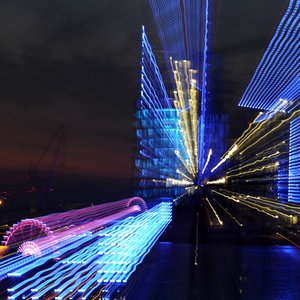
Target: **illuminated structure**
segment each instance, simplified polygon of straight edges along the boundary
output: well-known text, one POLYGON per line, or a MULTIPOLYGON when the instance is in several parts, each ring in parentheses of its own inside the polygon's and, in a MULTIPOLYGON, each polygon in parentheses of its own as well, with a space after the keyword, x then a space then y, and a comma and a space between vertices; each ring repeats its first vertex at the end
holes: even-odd
MULTIPOLYGON (((212 1, 177 1, 149 0, 158 30, 169 77, 163 80, 143 27, 142 36, 141 86, 141 95, 136 116, 137 152, 135 163, 137 184, 137 195, 150 198, 154 195, 176 197, 201 186, 210 190, 214 196, 226 201, 230 200, 241 206, 266 215, 287 226, 291 226, 298 223, 300 212, 295 203, 300 203, 298 190, 300 183, 298 168, 299 164, 299 115, 300 77, 299 0, 290 0, 286 11, 250 82, 239 103, 240 106, 262 110, 244 133, 225 151, 224 139, 227 135, 225 124, 226 116, 214 114, 211 94, 210 45, 212 1), (161 193, 154 193, 158 186, 161 193)), ((222 206, 217 200, 206 199, 204 203, 216 217, 216 224, 223 224, 216 211, 222 206)), ((241 226, 237 219, 232 218, 241 226)))
MULTIPOLYGON (((298 189, 300 182, 297 169, 299 152, 297 138, 299 129, 298 114, 299 116, 300 82, 300 47, 299 30, 300 0, 290 0, 287 9, 256 70, 239 103, 240 106, 262 109, 265 111, 255 121, 261 123, 260 127, 264 127, 264 119, 272 119, 279 139, 273 146, 273 156, 276 156, 277 146, 281 143, 281 148, 285 150, 285 155, 280 154, 276 162, 276 181, 273 183, 277 190, 277 198, 279 201, 286 200, 299 203, 298 189), (280 123, 276 122, 280 114, 277 112, 281 112, 280 123)), ((265 140, 265 147, 271 147, 270 140, 265 140)))
POLYGON ((291 0, 281 21, 239 104, 244 107, 263 109, 248 129, 226 152, 219 145, 225 146, 223 142, 226 132, 224 128, 225 117, 212 114, 212 100, 208 96, 210 92, 209 46, 211 10, 212 3, 208 1, 175 1, 151 0, 150 4, 157 27, 169 75, 169 87, 173 92, 169 98, 144 29, 142 33, 141 98, 138 108, 136 125, 137 139, 136 177, 138 182, 137 189, 143 197, 148 195, 142 190, 147 184, 148 192, 158 186, 174 189, 165 189, 165 195, 173 196, 185 192, 173 187, 209 184, 213 182, 221 182, 224 177, 229 189, 243 193, 258 194, 271 198, 275 201, 283 201, 298 202, 295 188, 300 182, 296 173, 297 159, 296 134, 298 126, 296 121, 300 92, 299 72, 300 68, 299 51, 300 47, 299 30, 299 0, 291 0), (164 141, 167 152, 159 151, 164 141), (148 130, 155 134, 151 136, 146 134, 148 130))
POLYGON ((298 116, 290 122, 290 134, 289 157, 289 176, 288 197, 288 201, 300 203, 300 188, 299 190, 300 182, 300 170, 299 166, 300 148, 300 117, 298 116))
POLYGON ((141 87, 141 97, 138 103, 135 126, 137 138, 135 164, 136 194, 143 197, 166 196, 175 197, 202 183, 207 176, 206 169, 212 162, 212 151, 216 157, 224 151, 223 147, 216 146, 215 135, 222 139, 225 132, 224 127, 224 117, 212 114, 209 96, 208 73, 209 73, 208 54, 209 11, 210 11, 209 1, 184 1, 182 6, 181 0, 171 2, 154 0, 150 2, 154 18, 156 22, 169 75, 168 86, 172 91, 169 96, 144 28, 142 30, 141 87))
POLYGON ((240 106, 256 108, 271 111, 289 111, 293 110, 299 105, 300 87, 300 55, 299 51, 300 47, 299 30, 299 10, 300 0, 290 0, 288 7, 279 25, 256 70, 239 103, 240 106))
MULTIPOLYGON (((211 192, 212 198, 202 197, 202 204, 211 211, 213 218, 209 219, 209 225, 223 226, 222 215, 217 212, 221 208, 239 227, 244 225, 222 205, 228 203, 252 210, 286 226, 292 226, 298 223, 300 215, 300 204, 299 185, 299 122, 300 112, 297 108, 299 103, 299 56, 295 55, 299 45, 299 38, 293 38, 299 27, 299 1, 291 1, 283 20, 239 105, 265 109, 257 117, 225 153, 217 146, 225 135, 222 125, 224 121, 223 116, 213 115, 210 110, 208 67, 209 31, 209 1, 150 1, 167 61, 172 97, 169 96, 144 29, 142 31, 141 90, 135 122, 137 138, 135 164, 136 189, 137 195, 152 199, 161 196, 170 196, 174 198, 203 184, 211 192), (278 64, 271 63, 273 54, 278 64), (283 43, 287 43, 289 47, 284 47, 283 43), (277 83, 272 85, 275 77, 277 83)), ((22 221, 12 227, 5 239, 5 245, 18 248, 19 252, 2 260, 0 264, 0 280, 8 277, 13 279, 13 285, 8 290, 8 299, 26 298, 37 299, 45 297, 53 299, 69 299, 73 298, 90 299, 105 296, 109 299, 121 285, 125 284, 162 233, 171 221, 172 203, 162 202, 148 209, 141 197, 133 197, 122 201, 69 212, 55 216, 51 215, 22 221), (63 216, 63 222, 57 223, 63 216)))
MULTIPOLYGON (((60 236, 64 241, 66 236, 71 236, 80 232, 91 231, 95 231, 104 226, 105 225, 109 225, 110 221, 114 221, 116 220, 137 212, 146 210, 147 206, 143 199, 138 197, 134 197, 118 201, 69 211, 61 213, 56 213, 31 219, 24 219, 10 227, 10 229, 4 237, 3 245, 23 253, 31 250, 27 247, 33 247, 32 241, 30 245, 26 242, 29 241, 40 239, 42 248, 51 246, 52 248, 56 244, 60 236), (93 220, 101 220, 101 222, 96 222, 93 220)), ((38 253, 42 250, 36 245, 34 245, 34 249, 38 249, 38 253)))
POLYGON ((86 213, 89 208, 92 212, 94 207, 67 212, 66 221, 69 225, 57 227, 57 215, 49 215, 48 219, 55 223, 56 229, 51 235, 24 241, 20 250, 27 250, 22 253, 16 253, 0 261, 0 280, 8 277, 13 279, 14 284, 8 288, 8 299, 16 299, 27 297, 34 299, 41 299, 47 297, 53 299, 69 299, 74 296, 84 299, 100 296, 110 299, 121 285, 126 284, 130 277, 172 220, 172 202, 160 202, 148 210, 143 199, 136 197, 101 205, 102 210, 106 216, 102 217, 96 216, 96 220, 86 213), (34 276, 26 276, 35 270, 34 276), (71 225, 73 215, 73 224, 79 221, 78 225, 71 225))

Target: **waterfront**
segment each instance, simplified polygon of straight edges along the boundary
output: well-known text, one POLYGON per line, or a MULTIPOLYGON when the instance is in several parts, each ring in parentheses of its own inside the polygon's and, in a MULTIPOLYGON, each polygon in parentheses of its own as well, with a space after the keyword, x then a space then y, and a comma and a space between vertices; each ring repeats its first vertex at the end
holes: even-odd
MULTIPOLYGON (((242 209, 238 206, 234 207, 228 206, 232 215, 219 210, 219 216, 222 221, 222 225, 216 223, 208 213, 204 198, 197 195, 173 206, 173 220, 164 233, 130 278, 126 284, 121 284, 112 297, 104 297, 105 293, 93 299, 124 299, 131 300, 142 299, 146 300, 213 299, 236 300, 265 299, 269 300, 280 299, 299 299, 300 295, 299 277, 300 263, 299 248, 281 237, 277 232, 285 230, 297 239, 299 235, 296 230, 292 233, 291 228, 285 228, 259 213, 242 209), (231 216, 237 216, 244 226, 239 226, 231 216)), ((0 299, 7 299, 6 289, 49 267, 48 263, 19 278, 2 280, 0 299)), ((81 251, 74 246, 72 251, 81 251)), ((74 299, 80 299, 78 294, 74 299)), ((39 299, 50 299, 46 297, 39 299)), ((60 276, 64 276, 62 272, 60 276)))
POLYGON ((244 226, 240 227, 226 219, 223 226, 209 226, 202 207, 198 211, 199 217, 198 245, 196 245, 196 235, 195 218, 195 207, 188 206, 175 209, 173 223, 160 242, 156 244, 145 265, 135 280, 126 298, 128 300, 142 299, 149 300, 197 299, 248 300, 291 300, 300 299, 299 271, 300 267, 300 249, 278 236, 275 231, 279 228, 277 224, 268 224, 265 218, 252 219, 250 215, 243 216, 244 226))

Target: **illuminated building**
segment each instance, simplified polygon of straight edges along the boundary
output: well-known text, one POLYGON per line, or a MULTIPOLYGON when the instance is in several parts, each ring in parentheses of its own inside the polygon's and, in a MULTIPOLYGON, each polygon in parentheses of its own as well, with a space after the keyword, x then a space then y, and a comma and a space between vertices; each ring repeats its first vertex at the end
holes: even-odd
POLYGON ((288 196, 288 200, 292 202, 300 203, 300 170, 299 166, 300 162, 299 160, 300 156, 300 137, 299 133, 300 127, 300 116, 291 121, 290 127, 290 131, 289 162, 289 177, 288 196))
POLYGON ((300 76, 299 72, 300 68, 300 55, 299 51, 300 47, 299 32, 299 6, 300 4, 298 0, 290 0, 286 11, 258 66, 239 103, 240 106, 261 109, 271 111, 288 111, 293 110, 297 107, 299 103, 295 103, 300 98, 300 76))
POLYGON ((136 190, 138 196, 151 196, 151 189, 161 188, 159 195, 174 196, 185 192, 181 187, 201 186, 208 182, 220 182, 219 178, 226 178, 226 185, 230 190, 253 195, 258 194, 280 202, 298 202, 295 188, 300 182, 296 173, 297 141, 295 136, 298 126, 297 119, 300 91, 299 77, 300 63, 299 57, 300 41, 298 36, 299 30, 299 0, 290 0, 287 8, 256 70, 239 103, 240 106, 263 110, 244 133, 227 151, 224 139, 227 135, 226 122, 228 118, 215 113, 212 99, 210 37, 212 31, 213 1, 192 1, 179 0, 170 2, 163 0, 149 0, 157 28, 169 77, 163 79, 146 35, 144 27, 142 33, 141 94, 136 115, 136 134, 137 138, 135 166, 136 190))
POLYGON ((180 0, 171 2, 152 0, 150 2, 154 18, 156 22, 169 76, 167 81, 170 92, 168 92, 144 28, 142 30, 141 87, 141 96, 138 102, 135 124, 136 133, 135 186, 136 195, 146 197, 156 195, 176 197, 185 192, 185 188, 202 184, 207 175, 208 166, 212 164, 216 157, 224 151, 224 143, 221 147, 217 140, 223 138, 226 131, 224 115, 213 115, 210 102, 208 78, 209 70, 209 37, 208 33, 210 28, 209 15, 210 10, 209 1, 185 1, 183 6, 180 0), (157 193, 157 189, 161 187, 161 193, 157 193), (152 195, 151 189, 156 190, 152 195))

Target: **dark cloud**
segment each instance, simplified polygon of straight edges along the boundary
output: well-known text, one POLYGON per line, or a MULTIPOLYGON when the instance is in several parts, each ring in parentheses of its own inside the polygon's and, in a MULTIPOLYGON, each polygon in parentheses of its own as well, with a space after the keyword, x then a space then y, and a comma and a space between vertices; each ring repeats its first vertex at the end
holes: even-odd
MULTIPOLYGON (((2 124, 0 134, 2 145, 0 149, 0 168, 21 168, 26 169, 29 163, 36 160, 44 149, 53 133, 59 124, 65 124, 70 138, 70 144, 65 168, 68 172, 111 177, 131 177, 132 159, 132 126, 135 103, 139 96, 140 27, 144 23, 155 52, 159 54, 161 49, 156 36, 156 30, 147 1, 135 0, 111 0, 107 1, 95 0, 16 0, 4 1, 0 0, 0 94, 1 100, 0 111, 2 124)), ((230 88, 223 91, 222 104, 226 111, 230 111, 233 105, 237 105, 240 96, 280 18, 280 14, 287 4, 287 0, 267 1, 243 1, 224 0, 216 2, 217 13, 214 40, 214 51, 222 60, 222 79, 230 88)))
POLYGON ((70 138, 70 143, 65 171, 74 173, 89 174, 111 177, 131 177, 132 159, 132 125, 135 102, 138 98, 139 64, 139 34, 141 26, 141 2, 137 0, 123 1, 20 1, 0 1, 0 86, 1 102, 0 111, 3 125, 0 129, 2 145, 0 152, 1 161, 0 168, 26 168, 30 162, 35 162, 46 146, 51 136, 59 124, 65 124, 70 138))

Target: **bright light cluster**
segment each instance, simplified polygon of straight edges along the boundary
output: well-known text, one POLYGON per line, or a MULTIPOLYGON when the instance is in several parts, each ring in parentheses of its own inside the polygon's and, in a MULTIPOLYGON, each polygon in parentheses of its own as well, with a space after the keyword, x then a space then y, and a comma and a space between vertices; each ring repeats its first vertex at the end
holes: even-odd
POLYGON ((221 184, 225 184, 226 183, 226 179, 227 178, 223 177, 215 180, 210 180, 206 182, 206 184, 211 185, 221 184))
POLYGON ((190 69, 190 61, 175 61, 171 60, 171 63, 174 76, 174 80, 176 84, 176 90, 174 93, 175 98, 174 101, 174 105, 178 113, 180 118, 178 122, 184 146, 185 153, 180 153, 180 150, 174 151, 179 158, 186 156, 186 159, 182 161, 186 169, 192 178, 196 178, 198 173, 198 91, 196 88, 197 81, 193 76, 196 72, 190 69))
POLYGON ((172 202, 163 202, 150 209, 135 216, 128 217, 118 221, 96 233, 87 229, 70 237, 65 237, 71 242, 62 244, 59 248, 55 247, 48 251, 42 251, 37 255, 25 257, 15 254, 2 260, 0 265, 0 269, 7 271, 6 276, 14 278, 14 282, 20 281, 8 289, 9 299, 17 299, 21 298, 42 299, 46 297, 53 299, 71 299, 76 296, 82 299, 95 299, 109 294, 112 296, 120 284, 125 284, 171 221, 172 215, 172 202), (33 274, 27 277, 28 273, 33 274))
MULTIPOLYGON (((165 183, 165 187, 178 187, 190 186, 201 181, 208 163, 210 162, 211 152, 207 136, 208 132, 211 137, 213 133, 212 127, 208 130, 207 106, 208 84, 208 32, 209 28, 208 15, 208 1, 198 1, 192 0, 180 1, 149 0, 157 27, 170 77, 170 87, 173 91, 174 99, 168 98, 166 90, 153 53, 143 27, 142 32, 141 86, 141 99, 138 106, 136 128, 138 143, 137 157, 135 161, 138 195, 146 198, 145 189, 141 191, 141 188, 163 188, 161 183, 165 183), (199 48, 203 50, 199 56, 199 48)), ((176 196, 185 191, 178 189, 168 196, 176 196)))
MULTIPOLYGON (((213 173, 225 175, 223 177, 209 180, 207 184, 212 186, 211 189, 213 195, 219 199, 234 201, 236 204, 244 206, 276 220, 277 224, 282 224, 285 226, 293 226, 299 222, 300 214, 300 208, 295 204, 299 202, 299 186, 300 182, 299 165, 299 146, 300 110, 296 110, 290 113, 284 112, 278 112, 269 117, 259 121, 256 119, 261 118, 261 114, 251 123, 246 131, 241 135, 221 158, 219 163, 212 170, 213 173)), ((240 224, 236 218, 230 215, 237 224, 240 224)), ((222 209, 224 208, 219 204, 222 209)))
MULTIPOLYGON (((175 187, 180 189, 193 184, 198 173, 198 95, 194 77, 195 72, 190 69, 190 64, 188 61, 180 62, 174 62, 173 69, 176 82, 175 100, 170 100, 167 96, 165 87, 150 45, 143 27, 142 34, 141 86, 141 99, 139 103, 139 109, 136 114, 137 118, 136 123, 136 131, 138 142, 138 151, 135 162, 137 169, 138 184, 140 189, 141 194, 137 191, 138 195, 145 197, 145 188, 175 187)), ((177 192, 180 193, 184 192, 184 189, 177 192)))

